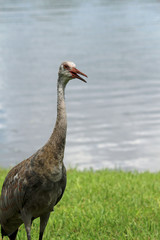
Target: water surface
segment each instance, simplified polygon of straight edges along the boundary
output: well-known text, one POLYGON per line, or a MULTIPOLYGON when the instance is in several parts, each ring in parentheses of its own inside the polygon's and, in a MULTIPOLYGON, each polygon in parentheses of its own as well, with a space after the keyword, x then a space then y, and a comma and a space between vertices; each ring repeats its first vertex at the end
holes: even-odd
POLYGON ((83 1, 74 0, 70 1, 63 0, 59 1, 42 0, 38 1, 10 1, 1 1, 0 16, 0 165, 4 167, 12 166, 31 155, 47 141, 53 129, 56 117, 56 84, 58 67, 63 60, 70 60, 75 62, 78 68, 89 76, 87 85, 77 80, 70 82, 66 90, 66 100, 68 120, 68 131, 65 155, 65 162, 68 167, 75 166, 82 169, 91 167, 95 169, 108 168, 134 169, 156 171, 160 170, 160 54, 160 1, 128 1, 124 0, 120 1, 93 0, 83 1))

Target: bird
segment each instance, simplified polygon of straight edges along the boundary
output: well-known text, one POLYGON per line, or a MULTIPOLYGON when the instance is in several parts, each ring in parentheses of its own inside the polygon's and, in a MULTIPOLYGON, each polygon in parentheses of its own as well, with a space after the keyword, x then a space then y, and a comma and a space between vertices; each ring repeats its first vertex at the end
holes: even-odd
POLYGON ((88 82, 79 75, 88 76, 77 69, 75 63, 69 61, 65 61, 59 66, 57 85, 57 116, 55 125, 52 133, 49 139, 44 146, 31 156, 18 164, 10 170, 5 179, 2 188, 0 200, 0 219, 2 240, 4 236, 8 236, 10 240, 15 240, 17 235, 19 226, 24 223, 28 240, 31 240, 31 235, 30 233, 33 220, 40 217, 40 223, 39 240, 42 240, 45 228, 47 224, 51 212, 54 211, 54 207, 62 198, 66 185, 66 169, 63 162, 67 129, 67 120, 65 102, 65 87, 69 81, 77 78, 84 82, 88 82))

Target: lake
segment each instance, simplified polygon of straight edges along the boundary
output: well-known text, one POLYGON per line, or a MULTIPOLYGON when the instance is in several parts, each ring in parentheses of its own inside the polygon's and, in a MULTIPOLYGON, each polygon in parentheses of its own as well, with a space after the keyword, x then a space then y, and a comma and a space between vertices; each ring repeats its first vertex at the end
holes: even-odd
POLYGON ((65 59, 75 62, 78 69, 88 75, 87 85, 78 80, 71 81, 66 88, 66 102, 68 122, 68 131, 64 162, 68 168, 75 167, 79 169, 92 168, 96 170, 103 168, 145 171, 160 171, 160 2, 155 0, 128 1, 87 0, 53 1, 49 0, 29 1, 15 0, 1 1, 0 14, 0 167, 10 167, 28 157, 45 144, 52 132, 56 118, 56 94, 57 74, 59 66, 65 59))

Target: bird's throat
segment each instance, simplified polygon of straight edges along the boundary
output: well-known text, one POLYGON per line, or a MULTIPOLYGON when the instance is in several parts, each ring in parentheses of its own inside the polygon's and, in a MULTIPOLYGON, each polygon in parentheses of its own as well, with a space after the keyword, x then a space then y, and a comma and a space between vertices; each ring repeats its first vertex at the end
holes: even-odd
POLYGON ((65 127, 67 123, 66 111, 65 100, 65 85, 61 84, 58 80, 57 91, 57 118, 56 123, 59 124, 59 123, 62 124, 63 127, 65 127))

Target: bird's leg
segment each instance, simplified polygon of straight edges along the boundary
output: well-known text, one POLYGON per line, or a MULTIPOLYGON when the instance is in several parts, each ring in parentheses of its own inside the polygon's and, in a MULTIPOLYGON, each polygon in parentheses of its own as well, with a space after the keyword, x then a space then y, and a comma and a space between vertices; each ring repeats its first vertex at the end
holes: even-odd
POLYGON ((31 227, 31 218, 30 221, 28 221, 24 222, 26 231, 27 233, 27 239, 30 240, 31 240, 31 233, 30 235, 31 227))
POLYGON ((40 227, 39 240, 42 240, 44 231, 48 221, 50 214, 50 212, 46 213, 40 216, 40 227))
POLYGON ((25 211, 24 209, 21 213, 22 219, 24 223, 27 235, 27 240, 31 240, 31 233, 30 235, 31 227, 31 221, 32 223, 31 219, 32 219, 31 215, 27 213, 26 215, 25 211))

